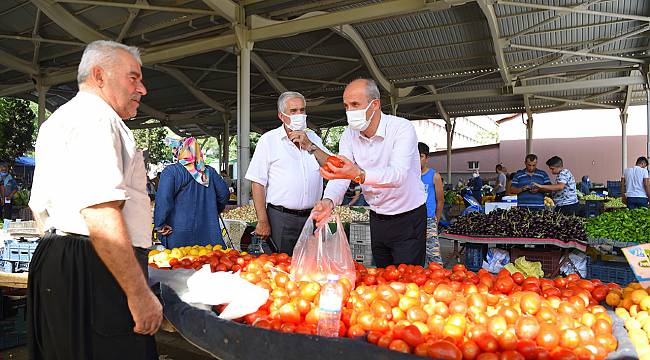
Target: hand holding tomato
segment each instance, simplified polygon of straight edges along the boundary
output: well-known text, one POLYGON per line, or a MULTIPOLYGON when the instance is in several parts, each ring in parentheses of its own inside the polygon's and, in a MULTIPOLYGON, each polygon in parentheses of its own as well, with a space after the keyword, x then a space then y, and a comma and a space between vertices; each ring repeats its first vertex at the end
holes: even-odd
POLYGON ((321 175, 327 180, 342 179, 347 179, 351 180, 358 176, 361 172, 361 169, 354 163, 344 156, 340 155, 332 156, 327 158, 327 162, 320 170, 321 175))

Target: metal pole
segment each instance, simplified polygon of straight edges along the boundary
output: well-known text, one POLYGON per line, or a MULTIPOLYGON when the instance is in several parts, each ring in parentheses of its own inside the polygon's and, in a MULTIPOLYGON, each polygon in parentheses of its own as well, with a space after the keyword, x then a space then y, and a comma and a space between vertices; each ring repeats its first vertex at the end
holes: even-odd
POLYGON ((397 100, 397 96, 396 96, 392 94, 390 95, 391 109, 391 114, 394 116, 398 115, 397 114, 397 109, 398 105, 397 100))
POLYGON ((526 128, 526 154, 529 154, 533 153, 533 119, 532 115, 527 117, 526 128))
POLYGON ((628 149, 627 132, 626 128, 628 117, 628 113, 620 113, 621 128, 622 130, 621 134, 622 138, 621 142, 622 148, 622 153, 621 174, 623 174, 625 169, 627 166, 628 149))
POLYGON ((49 87, 42 85, 40 78, 37 82, 38 100, 38 123, 39 129, 45 120, 46 106, 46 93, 49 87))
POLYGON ((245 180, 244 178, 250 162, 250 66, 252 43, 246 41, 246 44, 240 48, 239 60, 240 82, 239 88, 238 105, 240 118, 238 122, 239 129, 238 130, 239 137, 238 148, 238 179, 239 184, 238 189, 238 203, 241 205, 248 205, 250 198, 250 182, 245 180))
POLYGON ((447 161, 446 159, 447 167, 447 179, 448 183, 453 185, 452 178, 452 168, 451 164, 452 152, 453 130, 452 126, 451 121, 446 121, 445 127, 447 138, 447 143, 446 141, 447 149, 447 161))
POLYGON ((223 113, 224 126, 224 130, 222 136, 222 170, 226 170, 231 177, 229 169, 229 156, 230 136, 229 127, 231 115, 230 113, 223 113))
POLYGON ((647 151, 647 156, 650 157, 650 72, 646 72, 646 92, 647 98, 646 109, 647 131, 646 139, 647 151))

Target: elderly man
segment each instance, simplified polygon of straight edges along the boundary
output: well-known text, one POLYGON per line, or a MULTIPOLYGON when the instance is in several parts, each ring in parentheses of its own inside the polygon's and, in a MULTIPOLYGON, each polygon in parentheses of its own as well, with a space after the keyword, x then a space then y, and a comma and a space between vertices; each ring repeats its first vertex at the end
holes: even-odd
POLYGON ((54 112, 40 129, 36 144, 36 165, 30 204, 38 222, 47 230, 32 259, 28 287, 28 348, 32 359, 106 359, 118 356, 122 359, 157 359, 154 336, 162 321, 162 306, 147 284, 147 248, 151 246, 151 210, 146 188, 146 175, 142 152, 137 149, 132 133, 123 121, 135 116, 142 96, 146 95, 138 49, 109 41, 95 41, 86 46, 78 70, 79 91, 74 98, 54 112))
POLYGON ((538 185, 551 185, 550 178, 546 172, 537 168, 538 157, 534 154, 528 154, 525 158, 525 169, 519 170, 513 175, 510 192, 514 195, 517 195, 518 207, 523 207, 532 210, 544 210, 544 194, 538 185))
POLYGON ((322 169, 321 174, 326 178, 334 181, 328 183, 323 199, 314 208, 314 219, 321 223, 329 218, 335 205, 340 204, 350 181, 354 181, 360 184, 364 195, 371 208, 370 219, 371 247, 375 264, 380 267, 401 263, 419 265, 424 265, 425 255, 427 211, 425 204, 427 196, 421 178, 420 160, 415 129, 408 120, 382 113, 379 91, 375 82, 370 79, 360 79, 350 82, 342 95, 349 127, 342 134, 339 149, 339 158, 344 162, 341 168, 322 169))
POLYGON ((252 194, 258 220, 255 233, 264 240, 270 238, 280 252, 292 255, 294 247, 315 203, 320 199, 323 187, 323 180, 319 173, 319 165, 324 163, 328 154, 322 150, 324 147, 321 140, 314 132, 306 130, 305 98, 298 92, 285 92, 278 98, 278 117, 281 122, 281 126, 262 135, 258 142, 245 178, 252 182, 252 194))

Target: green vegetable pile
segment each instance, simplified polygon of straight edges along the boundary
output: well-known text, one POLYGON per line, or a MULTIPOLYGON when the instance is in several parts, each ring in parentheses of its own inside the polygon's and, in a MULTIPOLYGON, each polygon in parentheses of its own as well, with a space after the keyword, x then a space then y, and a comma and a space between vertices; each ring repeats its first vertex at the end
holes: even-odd
POLYGON ((18 191, 13 195, 12 202, 14 206, 27 206, 29 202, 30 196, 29 190, 25 189, 23 189, 18 191))
POLYGON ((622 198, 608 198, 608 200, 604 205, 605 208, 624 208, 627 206, 623 203, 622 198))
POLYGON ((458 195, 455 191, 451 190, 449 190, 445 192, 444 199, 445 199, 444 202, 446 204, 452 205, 456 203, 456 199, 458 195))
POLYGON ((588 220, 586 226, 586 230, 588 237, 597 239, 601 238, 619 241, 645 243, 650 243, 650 209, 646 208, 638 208, 640 209, 628 210, 626 209, 609 212, 588 220))
POLYGON ((595 194, 590 194, 583 197, 584 200, 605 200, 605 198, 597 195, 595 194))

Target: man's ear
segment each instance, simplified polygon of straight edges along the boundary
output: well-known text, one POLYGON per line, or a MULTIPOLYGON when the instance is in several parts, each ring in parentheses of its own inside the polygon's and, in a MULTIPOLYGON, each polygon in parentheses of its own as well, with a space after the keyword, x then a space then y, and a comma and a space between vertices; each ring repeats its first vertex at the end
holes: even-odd
POLYGON ((91 75, 93 79, 100 88, 103 87, 105 79, 105 74, 103 68, 99 66, 93 66, 91 70, 91 75))

